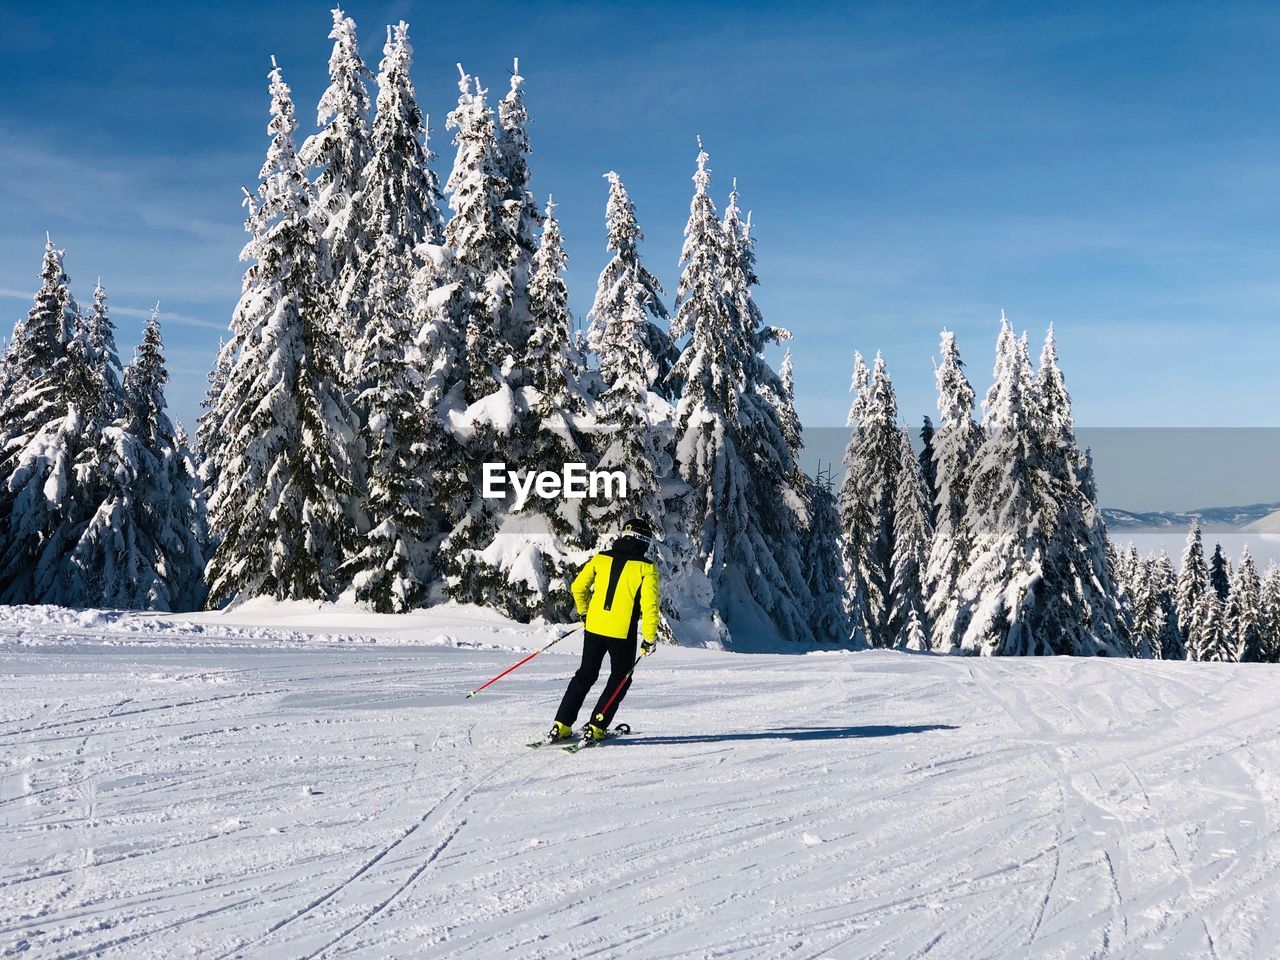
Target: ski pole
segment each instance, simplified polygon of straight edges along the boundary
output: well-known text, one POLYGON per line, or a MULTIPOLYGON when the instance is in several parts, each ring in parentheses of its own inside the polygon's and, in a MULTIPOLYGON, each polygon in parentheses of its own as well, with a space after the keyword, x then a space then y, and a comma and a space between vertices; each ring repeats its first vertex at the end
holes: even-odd
POLYGON ((554 639, 542 648, 532 653, 466 695, 466 698, 471 698, 495 682, 518 668, 578 630, 581 624, 554 639))
POLYGON ((596 714, 594 719, 599 722, 603 721, 605 715, 616 700, 631 678, 636 668, 645 655, 641 653, 625 676, 618 684, 600 712, 596 714))

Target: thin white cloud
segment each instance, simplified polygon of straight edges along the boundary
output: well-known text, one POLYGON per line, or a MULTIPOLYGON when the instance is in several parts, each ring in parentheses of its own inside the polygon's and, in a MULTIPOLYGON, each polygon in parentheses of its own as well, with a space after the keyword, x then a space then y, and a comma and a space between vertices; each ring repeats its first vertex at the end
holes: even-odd
POLYGON ((137 208, 138 217, 148 226, 160 229, 181 232, 198 239, 216 244, 224 244, 230 238, 234 241, 242 236, 243 229, 237 226, 234 220, 217 221, 210 218, 189 215, 152 204, 144 204, 137 208))
MULTIPOLYGON (((222 331, 227 329, 227 323, 219 323, 183 314, 169 312, 162 308, 159 314, 161 321, 202 328, 222 331)), ((151 316, 151 309, 145 309, 113 305, 109 308, 114 313, 126 316, 147 319, 151 316)))
MULTIPOLYGON (((159 315, 162 322, 206 329, 223 331, 227 329, 227 324, 179 313, 172 312, 161 309, 159 315)), ((109 306, 112 313, 125 316, 147 319, 151 316, 151 309, 114 305, 109 306)), ((8 288, 0 288, 0 298, 30 301, 34 299, 34 293, 8 288)))

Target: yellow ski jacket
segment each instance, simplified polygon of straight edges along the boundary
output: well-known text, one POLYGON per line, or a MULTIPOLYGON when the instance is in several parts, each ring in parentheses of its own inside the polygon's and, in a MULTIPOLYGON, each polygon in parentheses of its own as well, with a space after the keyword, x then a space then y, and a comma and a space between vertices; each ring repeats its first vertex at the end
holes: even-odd
POLYGON ((616 551, 611 549, 595 555, 581 570, 571 586, 578 613, 586 618, 585 629, 603 637, 635 640, 638 622, 645 640, 656 640, 659 614, 659 576, 655 565, 633 551, 616 551))

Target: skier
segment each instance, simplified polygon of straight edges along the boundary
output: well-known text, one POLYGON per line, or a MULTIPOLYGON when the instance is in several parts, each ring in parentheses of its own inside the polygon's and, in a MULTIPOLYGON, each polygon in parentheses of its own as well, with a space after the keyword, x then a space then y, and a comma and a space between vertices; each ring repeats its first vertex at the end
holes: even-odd
POLYGON ((623 525, 621 533, 609 549, 598 553, 584 566, 571 587, 579 615, 585 617, 584 643, 581 663, 568 686, 546 740, 552 743, 572 737, 572 726, 591 687, 597 680, 606 651, 610 660, 610 678, 581 737, 585 742, 603 741, 615 713, 631 683, 628 674, 636 659, 637 625, 642 635, 641 654, 646 656, 655 650, 659 611, 659 577, 655 565, 644 557, 654 538, 652 526, 642 518, 632 518, 623 525))

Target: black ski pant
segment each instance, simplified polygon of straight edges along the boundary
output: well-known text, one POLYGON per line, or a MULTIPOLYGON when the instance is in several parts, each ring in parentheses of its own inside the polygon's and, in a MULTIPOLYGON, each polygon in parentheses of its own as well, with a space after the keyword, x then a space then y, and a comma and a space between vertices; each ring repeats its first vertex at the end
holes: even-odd
POLYGON ((636 658, 636 639, 632 637, 623 639, 607 637, 584 630, 583 654, 580 666, 570 681, 556 715, 556 720, 569 726, 573 725, 588 693, 597 680, 606 652, 610 660, 610 676, 591 716, 593 721, 607 730, 632 681, 627 675, 636 658), (602 721, 595 719, 604 709, 606 701, 625 679, 625 684, 609 708, 602 721))

